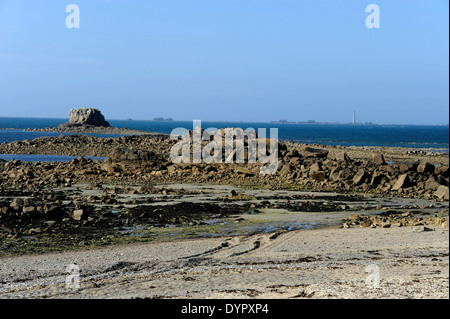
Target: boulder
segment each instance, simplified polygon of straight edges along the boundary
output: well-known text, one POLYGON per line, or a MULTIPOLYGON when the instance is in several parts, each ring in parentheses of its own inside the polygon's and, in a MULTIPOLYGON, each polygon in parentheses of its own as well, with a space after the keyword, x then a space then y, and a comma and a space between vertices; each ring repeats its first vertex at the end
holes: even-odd
POLYGON ((334 171, 330 174, 330 178, 334 181, 341 181, 353 178, 354 174, 354 172, 349 168, 348 167, 338 170, 332 170, 334 171))
POLYGON ((383 154, 376 154, 373 158, 373 163, 377 165, 384 165, 386 164, 383 154))
POLYGON ((376 172, 373 176, 370 184, 375 187, 378 186, 381 182, 386 176, 383 174, 379 172, 376 172))
POLYGON ((435 174, 437 175, 441 175, 445 177, 448 177, 449 175, 449 166, 445 165, 440 165, 435 168, 435 174))
POLYGON ((330 179, 333 181, 338 181, 340 178, 340 171, 337 169, 335 169, 330 172, 330 179))
POLYGON ((77 209, 79 210, 74 210, 73 212, 69 214, 71 218, 75 220, 80 221, 83 216, 84 212, 84 210, 82 209, 77 209))
POLYGON ((35 212, 36 210, 37 209, 33 206, 26 206, 28 207, 23 207, 23 214, 31 214, 35 212))
POLYGON ((369 175, 367 173, 364 169, 360 169, 354 176, 353 178, 353 182, 355 185, 359 185, 363 183, 367 178, 368 180, 369 175))
POLYGON ((433 195, 438 198, 440 199, 449 200, 449 187, 442 185, 440 185, 436 191, 435 191, 433 195))
POLYGON ((14 198, 10 205, 10 207, 16 210, 17 210, 21 209, 24 205, 24 200, 21 198, 14 198))
POLYGON ((235 168, 235 172, 240 175, 242 175, 246 177, 253 176, 256 174, 250 170, 243 167, 238 166, 238 167, 235 168))
POLYGON ((55 205, 50 205, 52 206, 46 205, 45 204, 43 211, 44 213, 46 218, 52 219, 56 219, 64 216, 65 214, 65 212, 59 207, 55 205))
POLYGON ((393 165, 383 165, 379 166, 378 170, 384 172, 389 174, 387 175, 392 175, 398 172, 398 167, 393 165))
POLYGON ((393 191, 400 190, 398 189, 404 188, 408 186, 410 182, 409 177, 407 174, 403 174, 402 176, 401 174, 392 188, 393 191))
POLYGON ((436 181, 440 184, 439 185, 449 186, 449 183, 450 179, 448 177, 446 178, 441 175, 439 175, 436 177, 436 181))
POLYGON ((319 162, 315 162, 310 168, 310 173, 315 173, 322 170, 320 169, 322 168, 320 163, 319 162))
POLYGON ((175 174, 177 170, 177 166, 175 165, 171 165, 167 167, 167 170, 169 175, 173 175, 175 174))
POLYGON ((326 176, 325 172, 321 171, 313 173, 309 176, 314 180, 320 182, 322 182, 326 180, 326 176))
POLYGON ((409 171, 416 171, 419 164, 420 163, 402 163, 399 165, 399 169, 401 173, 405 173, 409 171))
POLYGON ((433 173, 435 169, 435 166, 427 162, 422 162, 424 163, 420 163, 417 168, 417 172, 423 174, 429 173, 433 173))
POLYGON ((281 167, 280 172, 280 174, 285 174, 290 173, 293 169, 291 165, 289 164, 285 164, 281 167))
POLYGON ((341 152, 336 155, 336 160, 339 161, 348 163, 351 162, 351 158, 348 156, 346 152, 341 152))
POLYGON ((109 127, 110 125, 105 119, 99 110, 94 108, 81 108, 79 109, 72 109, 70 112, 68 125, 78 126, 85 125, 101 126, 105 127, 109 127))
POLYGON ((143 150, 131 148, 131 147, 122 146, 117 148, 110 154, 109 158, 114 161, 122 161, 126 160, 131 161, 137 161, 150 160, 152 159, 154 154, 151 152, 143 150))
POLYGON ((406 163, 402 163, 399 165, 399 169, 401 173, 405 173, 409 171, 413 170, 413 165, 411 164, 406 163))
POLYGON ((307 158, 326 158, 329 152, 327 150, 321 149, 315 149, 310 147, 306 147, 304 153, 304 157, 307 158))
POLYGON ((342 169, 340 173, 339 177, 341 180, 345 180, 352 179, 354 175, 354 173, 349 167, 345 167, 347 168, 342 169))
POLYGON ((299 157, 301 156, 296 149, 294 149, 289 151, 284 155, 287 157, 299 157))
POLYGON ((424 226, 418 226, 412 229, 414 230, 412 231, 417 232, 423 232, 434 231, 434 229, 424 226))
POLYGON ((229 194, 228 193, 228 198, 233 198, 238 196, 237 192, 235 190, 231 190, 229 194))
POLYGON ((300 166, 301 164, 301 158, 299 157, 291 157, 289 161, 289 164, 295 166, 300 166))
POLYGON ((123 171, 123 170, 119 164, 107 160, 102 162, 101 168, 110 174, 114 174, 123 171))
POLYGON ((428 190, 437 190, 439 188, 440 184, 433 176, 429 176, 431 177, 426 181, 425 185, 425 189, 428 190))

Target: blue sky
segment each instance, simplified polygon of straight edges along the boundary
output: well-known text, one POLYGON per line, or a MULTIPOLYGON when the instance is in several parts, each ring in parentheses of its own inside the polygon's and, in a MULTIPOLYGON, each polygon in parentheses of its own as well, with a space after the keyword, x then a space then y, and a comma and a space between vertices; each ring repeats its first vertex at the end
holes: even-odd
POLYGON ((0 0, 0 116, 23 117, 67 117, 71 108, 98 107, 108 119, 152 119, 156 117, 172 117, 177 120, 269 121, 273 120, 349 122, 355 109, 358 121, 393 124, 447 124, 449 114, 449 0, 171 0, 121 1, 107 0, 0 0), (368 29, 364 23, 368 14, 364 9, 372 2, 380 7, 380 29, 368 29), (66 6, 73 3, 80 7, 80 29, 66 29, 66 6))

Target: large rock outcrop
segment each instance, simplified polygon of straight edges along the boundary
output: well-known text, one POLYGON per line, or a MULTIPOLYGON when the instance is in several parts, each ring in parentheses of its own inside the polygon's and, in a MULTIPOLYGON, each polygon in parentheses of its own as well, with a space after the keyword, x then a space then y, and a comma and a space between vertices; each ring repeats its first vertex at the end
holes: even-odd
POLYGON ((100 127, 110 127, 110 125, 105 119, 105 118, 98 109, 92 108, 81 108, 79 109, 71 109, 69 116, 69 122, 60 125, 66 127, 75 126, 90 125, 100 127))

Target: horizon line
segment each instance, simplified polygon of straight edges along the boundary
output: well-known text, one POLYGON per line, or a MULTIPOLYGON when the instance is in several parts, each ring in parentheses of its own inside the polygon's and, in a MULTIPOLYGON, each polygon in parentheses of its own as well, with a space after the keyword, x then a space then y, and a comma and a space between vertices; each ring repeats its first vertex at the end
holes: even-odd
MULTIPOLYGON (((362 122, 332 122, 311 120, 305 121, 288 121, 285 123, 279 123, 285 120, 259 121, 230 120, 199 120, 205 122, 230 123, 254 123, 275 124, 284 125, 307 124, 324 124, 347 125, 397 125, 426 126, 449 126, 449 123, 441 124, 428 124, 420 123, 416 124, 408 123, 384 123, 362 122)), ((126 121, 133 122, 131 121, 144 122, 191 122, 197 119, 187 120, 176 120, 172 118, 172 120, 140 119, 125 118, 123 119, 104 119, 107 121, 126 121)), ((35 117, 13 116, 0 116, 0 118, 5 118, 42 119, 67 119, 70 117, 35 117)))

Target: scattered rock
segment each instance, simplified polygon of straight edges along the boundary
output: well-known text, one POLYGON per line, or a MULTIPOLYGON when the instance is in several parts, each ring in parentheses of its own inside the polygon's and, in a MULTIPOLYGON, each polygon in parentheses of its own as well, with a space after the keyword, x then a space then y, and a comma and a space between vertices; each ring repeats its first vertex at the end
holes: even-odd
POLYGON ((449 166, 445 165, 438 165, 435 169, 435 174, 445 176, 443 177, 448 177, 449 175, 449 166))
POLYGON ((403 213, 396 211, 389 211, 378 214, 380 215, 365 216, 363 215, 351 215, 341 223, 345 223, 351 226, 355 226, 375 228, 379 227, 383 228, 398 227, 415 226, 419 229, 429 231, 427 226, 439 225, 445 227, 446 224, 448 228, 448 211, 442 212, 436 215, 425 217, 418 217, 423 216, 421 212, 417 215, 412 212, 403 213))
POLYGON ((373 159, 373 163, 377 165, 385 165, 386 163, 384 157, 384 155, 382 154, 378 154, 374 155, 373 159))
POLYGON ((305 148, 304 157, 307 158, 325 158, 327 157, 329 152, 328 150, 311 148, 312 147, 307 147, 305 148))
POLYGON ((238 196, 237 192, 234 190, 230 191, 230 193, 228 194, 228 198, 233 198, 238 196))
POLYGON ((409 177, 407 174, 404 174, 400 176, 397 181, 392 188, 393 191, 395 191, 408 186, 410 182, 409 177))
POLYGON ((415 171, 418 165, 418 164, 401 163, 399 166, 399 170, 401 173, 405 173, 409 171, 415 171))
POLYGON ((428 180, 426 181, 425 186, 425 190, 436 190, 438 189, 440 185, 434 176, 430 176, 428 180))
POLYGON ((435 166, 427 162, 422 162, 424 163, 420 163, 417 168, 417 172, 422 174, 425 173, 433 173, 435 169, 435 166))
POLYGON ((124 147, 119 147, 114 150, 111 154, 109 158, 113 161, 136 161, 151 160, 153 156, 153 153, 148 151, 138 149, 134 149, 130 147, 122 146, 124 147))
POLYGON ((320 182, 322 182, 326 180, 326 176, 324 172, 315 172, 310 175, 313 180, 320 182))
POLYGON ((77 209, 79 210, 75 210, 70 214, 69 214, 72 219, 79 221, 82 219, 84 212, 82 209, 77 209))
POLYGON ((351 158, 348 156, 346 152, 341 152, 336 155, 336 160, 339 161, 348 163, 351 162, 351 158))
POLYGON ((35 212, 36 210, 37 209, 33 206, 28 206, 23 208, 23 213, 26 214, 31 214, 35 212))
POLYGON ((10 207, 16 210, 18 210, 22 208, 24 204, 24 202, 22 198, 14 198, 10 205, 10 207))
POLYGON ((289 164, 285 164, 281 167, 280 172, 280 174, 286 174, 291 172, 292 170, 292 166, 289 164))
POLYGON ((377 187, 385 177, 385 175, 381 173, 378 172, 374 174, 370 183, 372 186, 377 187))
POLYGON ((415 227, 414 226, 413 231, 417 232, 421 232, 434 231, 434 229, 424 226, 417 226, 419 227, 415 227))
POLYGON ((361 169, 354 175, 353 179, 353 183, 356 185, 361 185, 369 176, 365 170, 366 169, 361 169))
POLYGON ((312 166, 311 164, 310 171, 310 173, 315 173, 321 170, 322 168, 320 163, 319 162, 315 162, 312 166))
POLYGON ((242 175, 246 177, 249 177, 255 175, 253 172, 243 167, 236 167, 235 171, 237 172, 235 173, 242 175))
POLYGON ((440 185, 436 191, 433 195, 438 198, 440 199, 449 200, 449 188, 448 186, 440 185))

